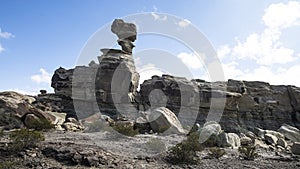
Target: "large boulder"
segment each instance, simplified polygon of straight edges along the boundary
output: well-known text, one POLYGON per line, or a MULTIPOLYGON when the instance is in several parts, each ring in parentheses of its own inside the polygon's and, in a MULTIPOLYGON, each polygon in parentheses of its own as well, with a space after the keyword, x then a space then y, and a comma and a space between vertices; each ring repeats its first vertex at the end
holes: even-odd
POLYGON ((282 133, 286 138, 294 142, 300 142, 300 130, 296 128, 286 124, 282 125, 278 130, 278 132, 282 133))
POLYGON ((219 123, 218 123, 214 121, 208 121, 210 122, 206 122, 203 127, 198 129, 198 131, 200 135, 199 139, 200 143, 204 143, 209 145, 207 146, 211 146, 217 144, 218 136, 221 132, 222 134, 222 129, 219 123))
POLYGON ((187 133, 183 128, 180 122, 174 113, 167 108, 163 107, 162 107, 152 110, 151 112, 147 118, 147 119, 150 124, 151 128, 153 131, 154 132, 161 132, 165 134, 185 134, 187 133))

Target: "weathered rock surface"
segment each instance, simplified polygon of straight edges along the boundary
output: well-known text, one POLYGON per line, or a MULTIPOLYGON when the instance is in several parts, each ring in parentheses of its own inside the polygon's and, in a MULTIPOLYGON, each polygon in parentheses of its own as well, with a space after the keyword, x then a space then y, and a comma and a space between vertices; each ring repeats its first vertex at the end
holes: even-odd
MULTIPOLYGON (((133 58, 130 51, 113 49, 101 49, 102 55, 98 57, 98 64, 93 61, 87 66, 78 66, 73 69, 67 70, 60 68, 56 70, 52 78, 52 86, 55 90, 55 93, 63 95, 67 98, 69 98, 69 102, 73 102, 75 106, 71 110, 81 119, 88 117, 96 113, 108 114, 115 119, 120 118, 120 116, 125 116, 127 117, 136 114, 138 110, 136 102, 137 90, 139 83, 139 75, 136 70, 133 58)), ((136 29, 134 24, 126 23, 122 20, 114 20, 112 27, 112 32, 117 34, 121 41, 122 48, 125 48, 122 43, 125 41, 133 42, 136 38, 136 29)))
POLYGON ((166 107, 177 114, 190 112, 189 116, 196 116, 195 114, 199 113, 197 117, 197 122, 203 124, 208 114, 212 99, 222 99, 222 97, 226 96, 226 102, 220 123, 223 127, 225 131, 232 132, 240 132, 240 128, 244 128, 253 131, 255 127, 272 130, 276 130, 285 123, 294 126, 299 127, 300 125, 298 108, 296 109, 299 97, 299 88, 292 86, 277 86, 262 82, 255 82, 228 80, 228 82, 215 82, 211 83, 200 80, 195 80, 189 81, 184 78, 180 78, 164 75, 162 77, 154 76, 150 80, 146 80, 141 86, 141 95, 142 103, 146 109, 151 106, 149 99, 149 96, 154 89, 158 89, 162 91, 166 97, 166 107), (193 105, 199 105, 194 103, 193 100, 200 101, 200 106, 198 107, 193 107, 193 105), (187 109, 190 111, 183 111, 187 109))

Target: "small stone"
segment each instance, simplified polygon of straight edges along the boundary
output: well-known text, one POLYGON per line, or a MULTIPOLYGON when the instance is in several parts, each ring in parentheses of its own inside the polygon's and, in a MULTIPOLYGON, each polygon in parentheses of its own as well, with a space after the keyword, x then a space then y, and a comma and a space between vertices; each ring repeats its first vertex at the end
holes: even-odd
POLYGON ((243 146, 252 144, 252 139, 246 136, 245 137, 241 137, 240 140, 242 146, 243 144, 243 146))
POLYGON ((271 134, 266 134, 264 135, 266 142, 267 143, 272 145, 276 145, 278 140, 279 139, 275 136, 271 134))
POLYGON ((284 139, 280 138, 279 138, 277 142, 277 145, 282 146, 280 147, 286 148, 288 145, 286 141, 284 139))
POLYGON ((291 150, 293 154, 295 154, 300 155, 300 142, 294 142, 292 146, 291 145, 291 150))

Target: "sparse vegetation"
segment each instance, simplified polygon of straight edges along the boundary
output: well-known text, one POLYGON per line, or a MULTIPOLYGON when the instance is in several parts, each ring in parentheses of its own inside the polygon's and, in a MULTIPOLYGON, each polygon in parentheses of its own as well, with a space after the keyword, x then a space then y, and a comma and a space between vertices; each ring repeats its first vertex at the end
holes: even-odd
POLYGON ((47 131, 51 129, 55 128, 55 125, 53 124, 49 121, 46 119, 43 118, 34 120, 27 126, 29 129, 33 129, 39 131, 47 131))
POLYGON ((16 164, 15 162, 11 161, 4 161, 0 162, 0 169, 11 169, 15 168, 16 164))
POLYGON ((116 124, 111 124, 111 125, 113 129, 121 134, 128 136, 133 137, 138 134, 139 134, 138 130, 133 128, 134 127, 130 124, 126 123, 114 123, 116 124))
POLYGON ((38 131, 33 131, 26 129, 20 129, 22 130, 17 130, 10 133, 9 138, 10 136, 11 143, 9 146, 9 150, 12 152, 17 152, 22 151, 28 148, 35 147, 39 142, 44 140, 44 137, 42 133, 38 131))
POLYGON ((239 147, 239 151, 243 158, 247 160, 253 160, 258 157, 258 155, 256 151, 256 147, 255 146, 251 146, 251 145, 249 146, 243 146, 239 147))
POLYGON ((162 152, 166 150, 166 146, 161 140, 153 138, 154 139, 149 140, 146 144, 149 149, 156 152, 162 152))
POLYGON ((110 126, 108 124, 107 125, 105 121, 104 121, 99 120, 95 121, 91 123, 84 123, 85 128, 85 132, 88 133, 103 131, 110 131, 112 130, 110 126))
POLYGON ((3 129, 0 129, 0 138, 4 136, 4 132, 3 129))
POLYGON ((166 131, 171 127, 169 126, 161 126, 159 127, 157 132, 160 133, 162 133, 166 131))
POLYGON ((197 156, 196 152, 198 151, 202 151, 203 149, 202 145, 199 142, 199 134, 196 132, 192 133, 191 132, 187 139, 178 144, 171 148, 169 154, 167 158, 168 162, 172 163, 173 164, 197 164, 199 163, 199 159, 197 156))
POLYGON ((219 159, 221 157, 226 154, 226 151, 224 149, 217 147, 210 147, 209 150, 209 155, 210 157, 219 159))

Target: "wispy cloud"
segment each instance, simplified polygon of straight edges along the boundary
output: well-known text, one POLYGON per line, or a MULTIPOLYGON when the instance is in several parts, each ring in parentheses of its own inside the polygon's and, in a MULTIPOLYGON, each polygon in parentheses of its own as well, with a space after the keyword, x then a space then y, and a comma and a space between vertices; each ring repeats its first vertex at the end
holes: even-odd
POLYGON ((51 82, 51 77, 49 73, 43 68, 41 68, 40 71, 41 74, 32 75, 31 78, 32 81, 38 83, 38 84, 43 83, 45 83, 50 84, 51 82))
POLYGON ((155 12, 151 12, 152 17, 153 15, 154 20, 166 21, 167 20, 167 16, 162 14, 159 14, 155 12))
POLYGON ((5 50, 0 43, 0 53, 4 51, 5 50))
POLYGON ((155 75, 161 76, 162 74, 167 73, 162 70, 158 68, 153 64, 145 64, 147 65, 138 66, 137 69, 138 73, 139 71, 140 78, 139 82, 142 83, 146 80, 149 79, 151 79, 152 76, 155 75))
POLYGON ((7 39, 12 38, 15 36, 11 33, 7 32, 3 32, 1 28, 0 29, 0 37, 3 38, 7 39))
MULTIPOLYGON (((1 28, 0 29, 0 38, 9 39, 14 37, 15 36, 11 33, 7 32, 3 32, 1 28)), ((0 42, 0 53, 2 53, 5 49, 1 44, 0 42)))
POLYGON ((179 26, 183 28, 184 28, 190 25, 192 23, 187 19, 183 19, 185 20, 182 20, 177 23, 178 25, 179 26))

